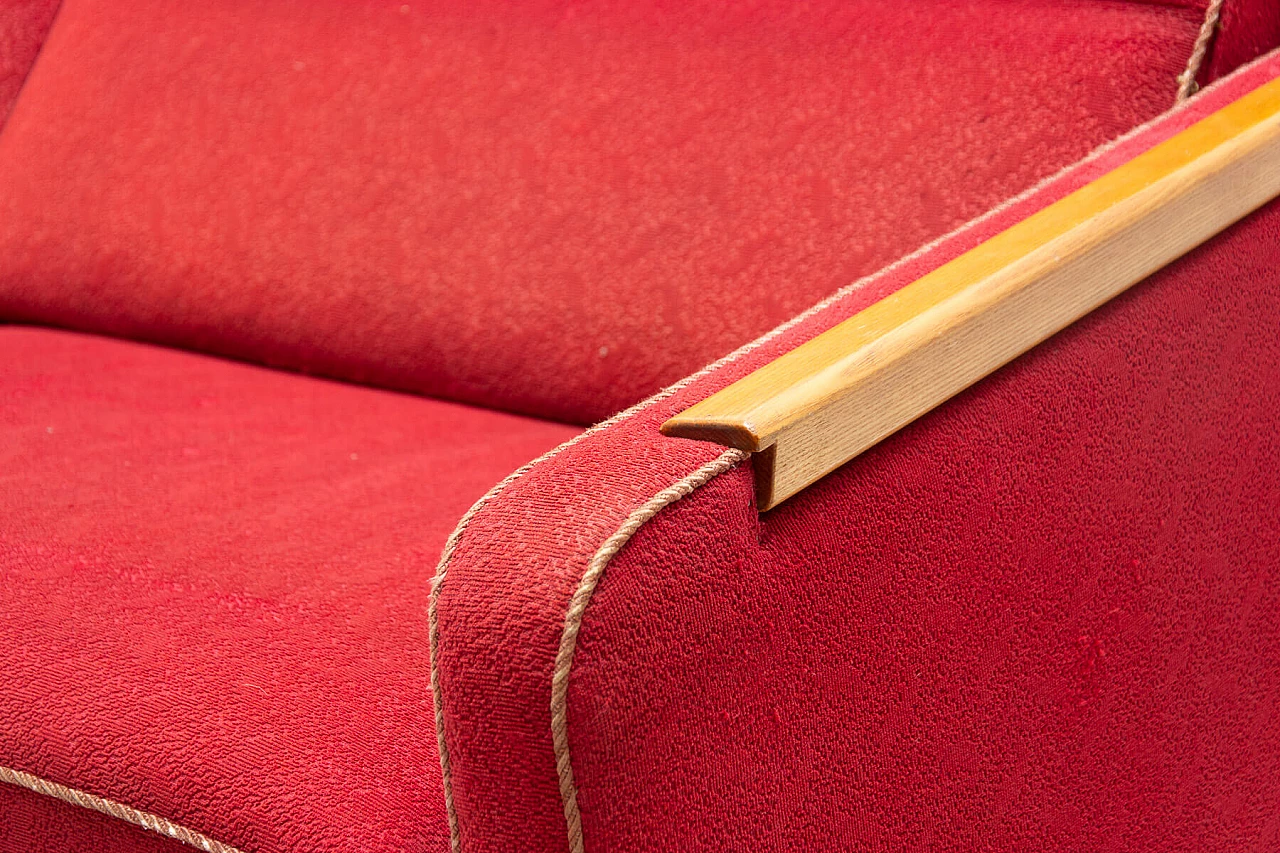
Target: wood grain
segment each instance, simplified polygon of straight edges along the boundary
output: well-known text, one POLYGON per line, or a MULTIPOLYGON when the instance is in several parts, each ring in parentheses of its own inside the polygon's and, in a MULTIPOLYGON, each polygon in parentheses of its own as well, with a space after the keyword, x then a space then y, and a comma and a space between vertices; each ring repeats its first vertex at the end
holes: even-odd
POLYGON ((1280 79, 1262 86, 1172 137, 667 421, 664 434, 711 441, 761 454, 755 459, 760 508, 769 509, 1280 194, 1280 79))

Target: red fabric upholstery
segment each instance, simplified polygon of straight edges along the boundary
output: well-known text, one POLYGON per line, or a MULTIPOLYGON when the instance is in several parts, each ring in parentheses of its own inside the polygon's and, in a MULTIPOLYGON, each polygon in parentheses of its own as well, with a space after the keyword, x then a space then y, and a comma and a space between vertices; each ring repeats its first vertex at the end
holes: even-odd
POLYGON ((45 39, 59 4, 59 0, 0 0, 0 128, 3 128, 8 115, 45 39))
MULTIPOLYGON (((426 609, 429 586, 444 539, 468 505, 508 472, 573 433, 568 427, 452 404, 363 389, 134 344, 53 331, 3 326, 0 335, 0 621, 0 764, 141 808, 251 853, 338 851, 440 851, 448 848, 429 681, 426 609)), ((44 797, 49 812, 28 820, 80 829, 103 821, 61 822, 66 806, 44 797)), ((21 828, 0 832, 0 849, 24 852, 26 836, 21 828)), ((77 849, 113 849, 88 838, 77 849)))
MULTIPOLYGON (((0 140, 0 317, 69 325, 584 422, 634 400, 1166 107, 1203 15, 1203 4, 946 0, 931 4, 526 3, 440 4, 273 0, 255 5, 69 0, 0 140)), ((570 735, 589 849, 1100 847, 1188 849, 1272 842, 1278 684, 1276 533, 1277 213, 1274 207, 761 520, 752 510, 747 470, 723 474, 650 522, 613 562, 587 615, 570 690, 570 735)), ((68 333, 0 327, 0 622, 15 639, 0 648, 0 764, 127 802, 249 851, 443 850, 447 843, 427 674, 426 590, 444 536, 473 499, 515 466, 574 432, 562 426, 68 333)), ((865 284, 820 315, 541 465, 478 514, 462 539, 440 601, 445 730, 465 851, 563 848, 566 839, 548 721, 550 675, 568 600, 590 558, 634 507, 716 456, 720 449, 658 436, 661 420, 1278 71, 1271 61, 1016 205, 865 284)), ((165 840, 0 784, 0 848, 173 849, 165 840)), ((1208 76, 1266 45, 1267 8, 1231 5, 1208 76)))
POLYGON ((109 816, 78 807, 51 800, 47 797, 10 785, 0 784, 0 850, 27 853, 68 853, 82 851, 106 853, 191 853, 191 847, 109 816))
POLYGON ((1208 56, 1199 79, 1203 83, 1219 78, 1260 55, 1280 46, 1280 5, 1271 0, 1225 0, 1221 10, 1218 29, 1211 43, 1208 56))
POLYGON ((269 0, 252 5, 174 0, 68 0, 0 144, 0 317, 97 330, 578 422, 604 417, 711 361, 858 277, 937 236, 1170 106, 1205 4, 1030 0, 684 2, 483 0, 477 3, 269 0))
MULTIPOLYGON (((610 563, 586 611, 568 689, 568 738, 587 850, 1271 849, 1280 839, 1280 757, 1280 521, 1280 206, 1275 203, 767 515, 754 512, 749 470, 724 473, 659 514, 610 563)), ((1277 56, 1199 95, 1184 109, 925 252, 862 283, 828 308, 763 345, 576 443, 513 482, 471 520, 446 571, 439 602, 443 727, 464 851, 564 848, 566 835, 550 723, 553 669, 571 597, 595 554, 637 508, 718 457, 722 447, 659 436, 662 420, 1279 73, 1277 56)))

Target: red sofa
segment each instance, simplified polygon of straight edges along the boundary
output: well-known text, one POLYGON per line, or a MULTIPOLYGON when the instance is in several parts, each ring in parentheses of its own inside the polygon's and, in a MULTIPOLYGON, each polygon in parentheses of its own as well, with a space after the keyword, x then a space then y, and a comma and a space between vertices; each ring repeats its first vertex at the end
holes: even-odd
POLYGON ((1280 9, 1268 0, 933 0, 929 2, 479 2, 11 0, 0 10, 0 520, 0 850, 412 851, 801 850, 1268 850, 1280 847, 1280 205, 1271 203, 766 513, 757 506, 750 453, 660 433, 664 421, 1280 76, 1280 9))

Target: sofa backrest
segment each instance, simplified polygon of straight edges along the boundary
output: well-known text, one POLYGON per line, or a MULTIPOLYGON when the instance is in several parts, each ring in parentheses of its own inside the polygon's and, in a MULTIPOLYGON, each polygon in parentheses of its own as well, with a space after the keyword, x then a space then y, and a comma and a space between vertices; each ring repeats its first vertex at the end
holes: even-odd
MULTIPOLYGON (((1093 0, 944 0, 899 4, 863 0, 642 2, 631 0, 481 0, 470 2, 67 0, 0 138, 0 319, 55 324, 202 350, 294 369, 577 422, 600 419, 746 342, 838 288, 944 233, 1170 106, 1202 25, 1207 0, 1166 4, 1093 0)), ((1274 37, 1226 16, 1201 75, 1269 47, 1274 37)), ((1259 0, 1227 1, 1272 21, 1280 12, 1259 0)))
POLYGON ((0 6, 0 129, 4 122, 30 70, 48 32, 58 6, 58 0, 5 0, 0 6))

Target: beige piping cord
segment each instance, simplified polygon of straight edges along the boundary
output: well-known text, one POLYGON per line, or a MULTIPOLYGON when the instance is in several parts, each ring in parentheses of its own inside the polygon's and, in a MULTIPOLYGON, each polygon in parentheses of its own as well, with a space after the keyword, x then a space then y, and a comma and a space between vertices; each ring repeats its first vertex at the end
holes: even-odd
MULTIPOLYGON (((587 430, 512 473, 472 506, 447 540, 432 586, 429 608, 430 675, 443 784, 453 850, 461 851, 460 831, 453 796, 451 766, 445 736, 443 698, 438 669, 439 637, 437 602, 453 554, 470 521, 482 508, 528 471, 589 436, 630 417, 769 342, 837 302, 1024 199, 1069 170, 1094 159, 1146 128, 1148 123, 1134 129, 1000 205, 882 269, 839 290, 827 298, 760 337, 644 401, 587 430)), ((609 561, 640 527, 664 507, 685 496, 714 477, 742 462, 748 454, 732 449, 657 494, 629 516, 617 532, 610 536, 591 559, 567 610, 551 688, 553 747, 571 850, 580 853, 584 849, 567 733, 567 690, 577 638, 585 611, 609 561)), ((156 815, 11 768, 0 766, 0 781, 126 821, 210 853, 243 853, 238 849, 156 815)), ((1223 0, 1212 0, 1181 84, 1194 79, 1216 25, 1223 0)), ((1180 86, 1178 103, 1187 100, 1180 86)), ((1264 55, 1248 65, 1265 61, 1264 55)))
POLYGON ((570 673, 584 612, 609 562, 643 524, 650 520, 662 509, 688 495, 714 477, 738 465, 750 457, 750 453, 736 449, 731 449, 673 485, 660 491, 644 504, 630 514, 621 527, 607 539, 591 560, 571 600, 566 616, 552 679, 551 706, 551 722, 553 746, 571 853, 584 853, 581 820, 570 758, 567 729, 567 698, 570 673))
POLYGON ((0 765, 0 780, 68 803, 105 814, 168 837, 209 853, 242 853, 237 848, 224 844, 195 831, 174 823, 162 817, 136 809, 122 803, 49 781, 25 772, 6 767, 0 765))
MULTIPOLYGON (((433 581, 428 613, 431 671, 430 678, 435 706, 435 717, 444 791, 454 853, 460 853, 462 846, 452 787, 451 759, 445 737, 443 693, 438 667, 440 639, 438 617, 438 600, 447 578, 448 568, 463 534, 474 517, 512 483, 537 466, 551 459, 592 435, 627 419, 657 403, 674 395, 684 388, 765 344, 825 309, 839 300, 930 249, 935 244, 929 244, 871 276, 847 286, 811 308, 785 322, 768 333, 626 410, 587 429, 515 471, 478 500, 462 518, 446 542, 433 581)), ((574 790, 570 773, 569 790, 574 790)), ((561 780, 562 797, 566 784, 561 780)), ((968 225, 973 225, 982 220, 975 220, 968 225)), ((576 791, 573 800, 576 811, 576 791)))
POLYGON ((1177 78, 1179 85, 1174 103, 1180 103, 1186 100, 1198 90, 1196 79, 1209 45, 1215 33, 1219 21, 1224 0, 1211 0, 1206 10, 1205 17, 1199 31, 1185 69, 1177 78))
POLYGON ((593 430, 587 430, 514 471, 482 496, 464 515, 446 541, 432 585, 428 611, 429 635, 430 681, 433 697, 435 720, 445 802, 449 825, 452 851, 461 850, 460 831, 453 796, 450 756, 444 733, 443 692, 438 668, 439 640, 438 600, 444 582, 447 569, 463 533, 476 514, 511 483, 545 460, 589 435, 593 430))
MULTIPOLYGON (((438 666, 439 652, 438 599, 451 559, 468 524, 482 508, 528 471, 589 436, 630 417, 769 342, 842 299, 1035 193, 1066 171, 1098 157, 1149 126, 1145 123, 993 209, 882 269, 835 292, 826 299, 760 337, 644 401, 587 430, 512 473, 492 489, 464 515, 446 543, 433 584, 429 607, 430 676, 444 791, 454 851, 461 851, 460 833, 453 795, 451 767, 444 729, 443 699, 438 666)), ((584 846, 567 733, 567 691, 577 637, 584 613, 610 559, 643 524, 664 507, 685 496, 714 477, 744 461, 747 454, 732 449, 657 494, 629 516, 593 556, 568 607, 551 687, 553 749, 572 852, 582 853, 584 846)), ((126 821, 210 853, 238 853, 242 851, 156 815, 11 768, 0 766, 0 781, 126 821)), ((1193 64, 1198 70, 1221 8, 1221 0, 1211 4, 1186 77, 1194 82, 1193 64)), ((1265 55, 1249 65, 1266 60, 1265 55)))
MULTIPOLYGON (((874 273, 840 289, 827 298, 746 345, 615 416, 588 429, 514 472, 486 494, 465 514, 447 542, 436 572, 429 608, 431 677, 446 805, 449 815, 453 851, 460 853, 462 847, 453 797, 451 768, 444 726, 443 697, 439 677, 439 639, 437 602, 456 548, 469 523, 484 507, 524 474, 593 434, 629 418, 764 345, 844 299, 948 241, 1023 201, 1071 170, 1096 159, 1183 107, 1181 101, 1173 110, 1135 128, 990 210, 874 273)), ((566 618, 551 686, 553 748, 571 852, 582 853, 584 845, 567 732, 567 691, 576 640, 583 615, 613 553, 609 545, 622 534, 619 549, 653 514, 639 516, 672 490, 688 483, 688 490, 657 507, 656 511, 739 463, 725 464, 731 450, 660 492, 631 514, 592 558, 570 603, 566 618)), ((1265 56, 1237 69, 1236 74, 1266 60, 1265 56)))

